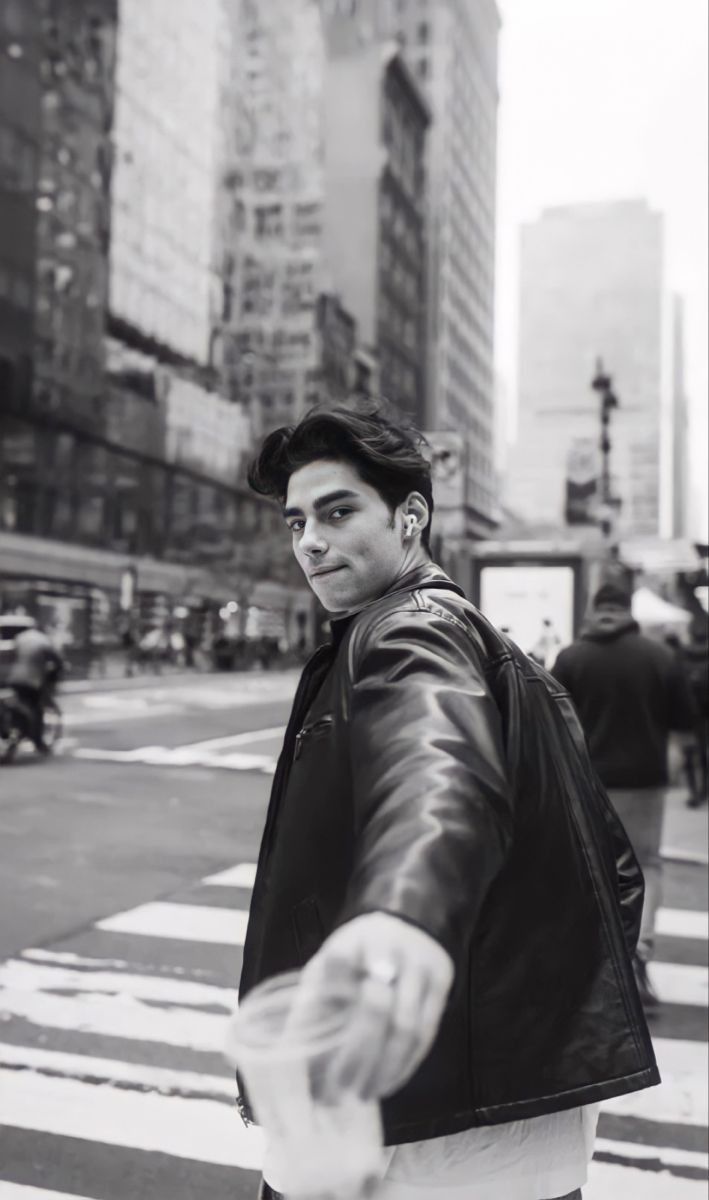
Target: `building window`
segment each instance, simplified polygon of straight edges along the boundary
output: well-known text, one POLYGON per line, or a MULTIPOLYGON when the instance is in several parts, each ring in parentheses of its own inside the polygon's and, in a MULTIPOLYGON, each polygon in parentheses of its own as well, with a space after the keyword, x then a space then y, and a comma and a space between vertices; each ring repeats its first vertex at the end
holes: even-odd
POLYGON ((256 230, 256 237, 265 237, 280 236, 283 232, 283 214, 281 205, 258 206, 255 211, 256 230))

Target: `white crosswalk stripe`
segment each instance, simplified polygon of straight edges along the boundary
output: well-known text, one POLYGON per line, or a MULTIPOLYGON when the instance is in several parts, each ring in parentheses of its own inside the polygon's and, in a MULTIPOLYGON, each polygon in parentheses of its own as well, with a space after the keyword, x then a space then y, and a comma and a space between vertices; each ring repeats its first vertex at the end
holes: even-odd
POLYGON ((194 1161, 257 1170, 261 1162, 262 1141, 258 1130, 244 1128, 232 1106, 206 1098, 196 1099, 133 1091, 63 1078, 40 1076, 30 1071, 8 1071, 0 1068, 0 1123, 22 1129, 36 1130, 40 1113, 42 1131, 64 1137, 97 1141, 103 1144, 161 1153, 194 1161))
MULTIPOLYGON (((21 1184, 0 1181, 0 1200, 71 1200, 71 1194, 64 1192, 60 1193, 55 1191, 21 1184)), ((83 1193, 81 1197, 76 1196, 76 1200, 92 1200, 83 1193)))
MULTIPOLYGON (((235 978, 176 965, 181 946, 203 946, 203 956, 230 954, 243 944, 247 918, 245 893, 254 885, 255 863, 243 862, 205 877, 197 887, 214 895, 214 903, 190 903, 190 896, 144 904, 94 923, 97 954, 65 948, 29 948, 0 966, 0 1119, 7 1142, 25 1133, 33 1136, 33 1159, 42 1153, 39 1138, 50 1138, 54 1155, 57 1146, 98 1147, 104 1153, 128 1155, 131 1167, 150 1178, 156 1161, 180 1162, 187 1195, 211 1193, 215 1183, 201 1184, 201 1170, 223 1170, 225 1180, 245 1179, 243 1197, 251 1195, 263 1152, 259 1131, 244 1129, 234 1107, 234 1077, 222 1055, 229 1018, 236 1005, 235 978), (135 945, 136 962, 125 947, 135 945)), ((707 1042, 677 1037, 668 1029, 654 1039, 663 1085, 605 1102, 584 1200, 697 1200, 705 1195, 709 1163, 705 1149, 708 1114, 706 1084, 709 1062, 707 1042)), ((707 1008, 707 968, 685 961, 689 947, 706 938, 707 914, 664 908, 658 922, 665 938, 682 940, 684 960, 652 964, 652 978, 666 1005, 687 1013, 707 1008)), ((4 1180, 0 1153, 0 1200, 72 1200, 72 1173, 63 1178, 60 1156, 55 1178, 4 1180)), ((100 1180, 90 1182, 89 1197, 104 1200, 100 1180)))
POLYGON ((243 946, 249 912, 213 907, 193 906, 163 902, 153 902, 97 922, 97 929, 155 937, 243 946))
POLYGON ((52 960, 46 956, 43 964, 33 962, 29 957, 11 960, 0 966, 0 987, 9 991, 69 991, 75 993, 87 992, 93 995, 120 996, 140 1000, 155 1001, 180 1006, 215 1005, 233 1011, 236 1003, 236 991, 194 981, 109 971, 93 970, 89 973, 59 964, 52 965, 52 960))

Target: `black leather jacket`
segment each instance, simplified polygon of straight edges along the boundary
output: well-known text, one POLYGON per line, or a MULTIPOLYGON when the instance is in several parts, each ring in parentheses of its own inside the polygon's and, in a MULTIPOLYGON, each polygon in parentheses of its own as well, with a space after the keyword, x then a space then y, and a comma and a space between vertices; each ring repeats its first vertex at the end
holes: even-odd
POLYGON ((382 1106, 387 1144, 415 1141, 574 1107, 657 1084, 659 1077, 629 958, 637 940, 643 895, 643 874, 588 759, 583 734, 568 696, 554 680, 493 628, 433 563, 402 578, 390 592, 350 619, 333 622, 333 645, 318 649, 303 673, 274 782, 256 877, 243 961, 241 997, 266 977, 305 964, 336 926, 365 912, 384 911, 420 926, 450 952, 456 965, 455 979, 434 1046, 411 1080, 382 1106))

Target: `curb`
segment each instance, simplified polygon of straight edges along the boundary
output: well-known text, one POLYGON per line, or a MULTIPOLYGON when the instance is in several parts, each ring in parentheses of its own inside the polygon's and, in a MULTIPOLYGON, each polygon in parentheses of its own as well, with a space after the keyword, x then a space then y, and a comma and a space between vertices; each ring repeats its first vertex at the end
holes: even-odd
POLYGON ((303 668, 295 666, 286 666, 268 670, 261 668, 233 671, 198 671, 140 675, 130 677, 70 679, 59 683, 59 694, 79 694, 91 692, 140 690, 144 688, 169 687, 172 682, 178 686, 187 683, 192 683, 196 685, 233 682, 242 679, 275 677, 299 672, 303 668))
POLYGON ((667 846, 661 847, 661 856, 663 861, 689 865, 706 867, 709 866, 709 855, 700 851, 686 850, 677 847, 667 846))

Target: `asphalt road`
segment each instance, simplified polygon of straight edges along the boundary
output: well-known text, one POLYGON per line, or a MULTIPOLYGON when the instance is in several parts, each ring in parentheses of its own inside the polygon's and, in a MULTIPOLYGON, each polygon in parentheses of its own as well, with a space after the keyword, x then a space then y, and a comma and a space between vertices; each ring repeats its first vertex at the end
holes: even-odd
MULTIPOLYGON (((232 1072, 222 1055, 226 1022, 235 1005, 246 916, 271 775, 297 677, 292 674, 178 678, 101 686, 63 696, 67 737, 62 755, 45 762, 28 753, 0 774, 0 1127, 0 1200, 53 1200, 68 1195, 98 1200, 250 1200, 255 1196, 261 1150, 258 1133, 244 1131, 233 1106, 232 1072)), ((705 869, 692 860, 667 863, 667 883, 655 979, 666 1001, 652 1027, 665 1085, 609 1105, 601 1116, 597 1154, 585 1199, 693 1200, 706 1193, 707 882, 705 869)), ((670 838, 691 858, 706 828, 706 813, 687 815, 679 796, 674 796, 670 838)))
MULTIPOLYGON (((63 695, 67 752, 45 763, 29 752, 0 774, 0 843, 1 849, 0 910, 5 914, 0 931, 0 958, 87 924, 142 899, 155 898, 241 859, 252 860, 257 852, 271 778, 262 771, 247 771, 194 763, 154 765, 110 759, 110 754, 155 747, 170 749, 284 727, 297 676, 289 673, 270 676, 210 676, 185 683, 171 680, 127 690, 63 695), (98 754, 96 758, 74 757, 86 753, 98 754)), ((238 753, 277 754, 279 734, 266 741, 238 741, 238 753)), ((224 759, 224 747, 202 753, 202 758, 224 759)))

